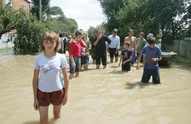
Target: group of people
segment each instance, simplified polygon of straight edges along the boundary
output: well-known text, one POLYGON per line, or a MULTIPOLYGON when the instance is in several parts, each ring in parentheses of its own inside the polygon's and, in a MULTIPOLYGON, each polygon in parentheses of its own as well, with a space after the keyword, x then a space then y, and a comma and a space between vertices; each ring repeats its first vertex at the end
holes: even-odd
MULTIPOLYGON (((35 57, 34 62, 34 71, 32 85, 33 83, 34 105, 33 103, 34 109, 39 110, 40 116, 40 124, 48 124, 48 107, 51 103, 53 106, 53 113, 55 118, 59 118, 61 114, 61 106, 66 104, 68 97, 69 83, 69 79, 80 76, 79 75, 80 70, 84 65, 84 69, 88 70, 89 56, 90 55, 96 65, 96 69, 99 69, 102 62, 103 68, 107 68, 107 51, 110 57, 110 62, 118 62, 119 53, 120 47, 120 37, 117 35, 118 31, 117 29, 113 29, 112 34, 107 37, 104 32, 98 29, 95 29, 94 34, 89 40, 87 32, 76 31, 73 38, 70 34, 67 38, 65 33, 59 35, 54 32, 49 31, 44 33, 41 37, 40 44, 43 52, 35 57), (65 56, 62 54, 69 50, 69 68, 70 66, 69 76, 66 68, 68 63, 65 56)), ((152 34, 147 35, 147 40, 144 39, 144 33, 142 32, 140 33, 139 38, 134 37, 133 34, 134 33, 131 28, 128 32, 128 36, 124 38, 123 47, 120 55, 120 59, 118 65, 122 67, 122 71, 130 71, 132 66, 134 65, 137 57, 137 64, 136 68, 139 69, 141 59, 143 59, 144 66, 144 70, 141 81, 143 83, 148 83, 152 75, 154 84, 160 84, 160 80, 159 69, 158 61, 162 60, 160 47, 155 44, 156 40, 152 34)))

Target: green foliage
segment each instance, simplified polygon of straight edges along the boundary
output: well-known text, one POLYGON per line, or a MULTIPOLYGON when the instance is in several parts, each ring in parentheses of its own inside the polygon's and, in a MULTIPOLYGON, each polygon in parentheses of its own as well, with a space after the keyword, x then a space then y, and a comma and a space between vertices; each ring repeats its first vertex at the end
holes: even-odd
POLYGON ((182 65, 191 67, 191 56, 185 56, 177 55, 173 58, 173 62, 177 63, 178 64, 182 64, 182 65))
POLYGON ((93 36, 94 34, 95 27, 90 26, 87 32, 89 37, 93 36))
POLYGON ((78 25, 77 23, 74 19, 68 18, 67 19, 64 15, 59 17, 53 18, 49 18, 51 19, 47 20, 52 22, 52 27, 49 29, 55 32, 60 33, 66 32, 68 34, 72 34, 78 29, 78 25))
POLYGON ((14 42, 14 51, 24 53, 29 53, 38 52, 40 49, 39 43, 41 34, 45 31, 48 30, 46 29, 44 24, 39 22, 36 18, 37 17, 29 16, 28 14, 21 10, 20 13, 22 13, 22 17, 18 22, 16 29, 18 34, 14 42))
POLYGON ((18 11, 14 11, 11 6, 7 5, 5 5, 1 2, 3 1, 0 1, 0 39, 2 35, 3 34, 7 32, 8 32, 16 27, 16 23, 14 22, 17 22, 19 18, 17 17, 19 16, 18 11))
MULTIPOLYGON (((38 19, 39 21, 39 7, 40 9, 39 4, 39 0, 31 0, 31 1, 33 5, 31 11, 32 15, 35 15, 38 19)), ((42 4, 41 2, 42 8, 42 14, 43 16, 47 14, 45 13, 48 13, 50 10, 50 5, 49 7, 50 0, 41 0, 42 4)))
POLYGON ((100 3, 104 13, 107 17, 107 23, 104 24, 106 28, 106 30, 105 28, 106 32, 110 32, 115 28, 119 29, 120 25, 118 21, 117 21, 115 17, 116 13, 121 9, 119 8, 123 8, 124 7, 123 2, 123 0, 97 0, 101 2, 100 3))
POLYGON ((171 43, 171 41, 175 39, 179 36, 179 32, 186 27, 185 26, 184 24, 188 17, 191 17, 190 15, 185 16, 185 20, 184 20, 180 17, 185 14, 185 10, 186 8, 185 3, 184 5, 185 0, 135 0, 118 0, 120 1, 112 0, 99 0, 102 7, 103 11, 107 17, 107 21, 106 28, 110 30, 110 31, 114 28, 118 28, 120 32, 120 36, 123 37, 127 35, 127 33, 128 29, 132 28, 135 32, 135 36, 138 36, 139 32, 143 31, 146 34, 150 33, 150 32, 154 34, 154 36, 161 35, 162 37, 162 42, 165 43, 171 43))
MULTIPOLYGON (((51 28, 49 25, 48 28, 48 29, 53 31, 57 33, 66 32, 67 34, 71 34, 75 32, 78 28, 78 24, 77 23, 74 19, 70 18, 66 18, 61 8, 56 6, 51 7, 49 6, 50 0, 42 0, 42 14, 44 15, 42 19, 41 17, 41 21, 42 21, 49 24, 50 26, 51 24, 51 28)), ((32 14, 37 16, 38 19, 39 17, 39 0, 32 0, 32 2, 34 5, 34 6, 31 11, 31 12, 34 13, 32 14)))
MULTIPOLYGON (((17 36, 14 40, 14 48, 13 48, 15 52, 26 53, 31 53, 38 52, 40 49, 39 43, 40 39, 42 33, 48 30, 51 30, 57 32, 55 33, 65 32, 68 34, 74 33, 77 29, 78 27, 77 23, 74 19, 68 18, 65 17, 62 11, 59 7, 53 7, 52 10, 45 7, 49 7, 49 4, 50 0, 42 0, 42 3, 44 8, 42 9, 45 16, 46 14, 47 18, 41 19, 40 23, 38 20, 38 16, 32 16, 27 13, 22 9, 16 11, 12 9, 12 7, 5 5, 0 0, 0 36, 5 33, 10 31, 12 29, 16 29, 17 31, 17 36), (58 17, 51 17, 51 15, 55 15, 58 17), (49 19, 48 17, 49 14, 49 19)), ((32 1, 35 6, 32 8, 37 9, 38 9, 39 5, 38 0, 34 0, 32 1)), ((37 10, 35 12, 38 14, 37 10)))
POLYGON ((64 14, 61 8, 56 6, 54 6, 50 8, 49 14, 52 15, 58 15, 63 16, 64 14))

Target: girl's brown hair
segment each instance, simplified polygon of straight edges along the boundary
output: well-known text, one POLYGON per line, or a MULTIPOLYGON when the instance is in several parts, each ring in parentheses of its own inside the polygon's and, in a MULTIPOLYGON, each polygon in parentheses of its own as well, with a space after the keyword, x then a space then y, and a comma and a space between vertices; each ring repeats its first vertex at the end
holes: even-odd
POLYGON ((43 33, 40 40, 40 46, 42 51, 46 50, 45 49, 43 45, 43 43, 45 40, 54 41, 56 42, 56 46, 54 50, 56 53, 58 50, 59 39, 58 34, 55 34, 57 33, 50 31, 46 31, 48 32, 43 33))

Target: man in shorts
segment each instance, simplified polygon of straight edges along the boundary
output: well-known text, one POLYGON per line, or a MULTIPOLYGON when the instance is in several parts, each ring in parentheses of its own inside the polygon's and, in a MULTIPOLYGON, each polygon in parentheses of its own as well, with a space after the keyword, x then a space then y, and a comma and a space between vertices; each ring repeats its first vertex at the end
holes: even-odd
POLYGON ((117 34, 118 30, 117 29, 113 29, 112 33, 113 34, 108 36, 108 37, 111 41, 110 45, 109 46, 108 51, 110 54, 110 61, 112 64, 114 56, 115 56, 115 62, 118 62, 118 51, 120 48, 120 38, 117 34))
POLYGON ((107 41, 108 45, 112 42, 111 41, 107 36, 101 34, 101 32, 98 28, 96 31, 95 29, 95 34, 96 38, 94 40, 93 44, 95 47, 96 64, 96 69, 99 69, 100 67, 101 61, 104 69, 105 68, 107 67, 107 60, 106 49, 106 45, 105 41, 106 43, 107 41))

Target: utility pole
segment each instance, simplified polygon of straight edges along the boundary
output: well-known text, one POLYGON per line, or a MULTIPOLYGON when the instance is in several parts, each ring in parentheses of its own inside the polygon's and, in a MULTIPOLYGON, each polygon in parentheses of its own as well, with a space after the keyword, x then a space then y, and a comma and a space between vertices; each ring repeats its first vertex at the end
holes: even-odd
POLYGON ((39 0, 39 19, 41 22, 41 18, 42 8, 42 0, 39 0))

